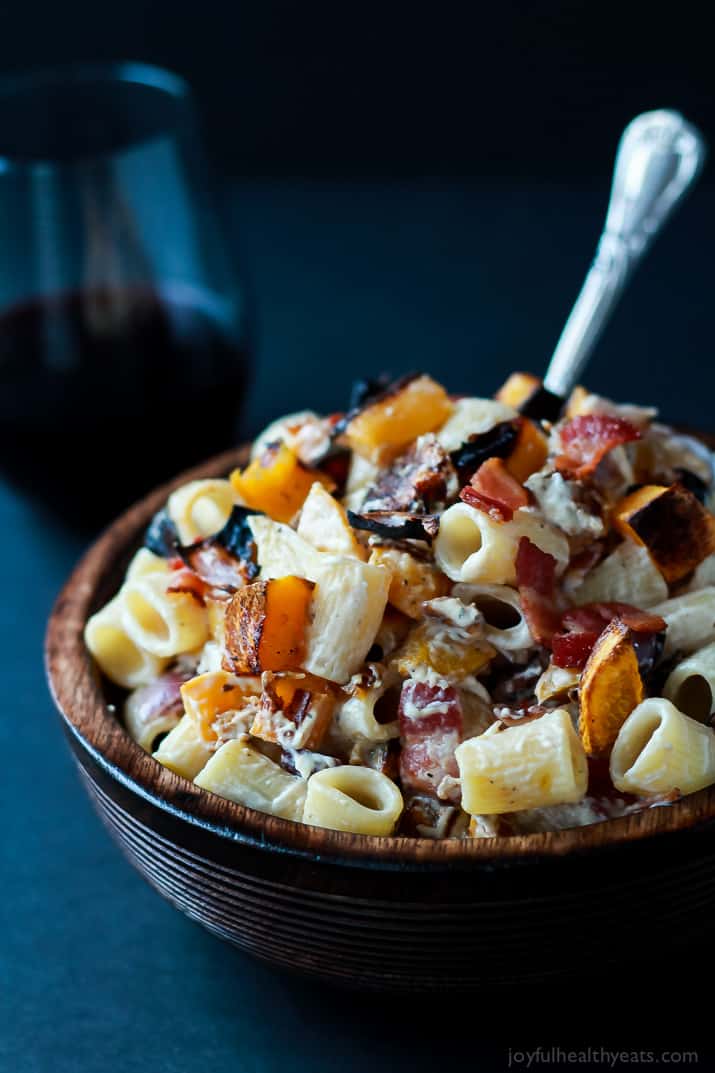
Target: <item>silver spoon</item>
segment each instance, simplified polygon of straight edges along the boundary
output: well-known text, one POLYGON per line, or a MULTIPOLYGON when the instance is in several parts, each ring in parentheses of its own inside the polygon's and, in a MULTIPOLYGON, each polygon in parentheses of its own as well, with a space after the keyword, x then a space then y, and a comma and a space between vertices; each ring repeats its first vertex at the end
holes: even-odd
POLYGON ((674 110, 657 110, 639 115, 626 127, 618 147, 605 226, 592 264, 551 359, 543 385, 556 395, 566 397, 576 384, 607 321, 637 264, 674 209, 700 172, 706 157, 705 141, 697 129, 674 110))

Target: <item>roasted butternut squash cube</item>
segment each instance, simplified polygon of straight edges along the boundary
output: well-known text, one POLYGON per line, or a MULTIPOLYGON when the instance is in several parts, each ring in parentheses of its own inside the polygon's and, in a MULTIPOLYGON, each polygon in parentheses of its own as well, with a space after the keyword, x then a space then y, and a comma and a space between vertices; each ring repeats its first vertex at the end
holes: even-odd
POLYGON ((300 668, 305 652, 305 638, 309 607, 315 584, 303 578, 288 576, 266 581, 259 581, 238 590, 228 606, 225 623, 225 663, 227 669, 239 674, 254 674, 266 671, 279 671, 300 668))
POLYGON ((531 419, 556 421, 560 415, 563 404, 562 398, 547 389, 539 378, 528 373, 518 372, 512 374, 497 392, 495 397, 498 401, 510 406, 531 419))
POLYGON ((615 507, 614 524, 624 536, 645 547, 666 581, 671 584, 684 578, 715 550, 715 518, 694 495, 678 483, 669 487, 646 485, 627 496, 615 507))
POLYGON ((643 699, 644 691, 637 658, 628 627, 616 618, 606 628, 600 636, 587 662, 581 677, 579 697, 579 731, 585 751, 590 756, 604 756, 609 753, 625 720, 643 699))
POLYGON ((496 393, 495 398, 506 405, 518 410, 542 385, 541 379, 531 374, 522 372, 513 372, 496 393))
POLYGON ((452 412, 452 405, 444 388, 427 376, 423 375, 396 386, 362 409, 350 420, 344 433, 345 443, 357 454, 375 464, 382 465, 391 461, 419 436, 436 430, 445 422, 452 412))
POLYGON ((309 469, 302 465, 292 450, 282 443, 270 446, 243 470, 235 469, 230 476, 230 482, 234 491, 247 507, 263 512, 273 519, 282 522, 290 522, 302 506, 316 480, 331 491, 335 486, 332 481, 318 471, 309 469))
POLYGON ((495 649, 485 641, 473 640, 460 643, 453 641, 445 641, 437 636, 423 623, 414 628, 394 658, 394 665, 401 676, 410 677, 416 671, 428 668, 439 675, 460 678, 480 673, 496 655, 495 649))
POLYGON ((275 674, 269 672, 263 676, 263 693, 261 706, 256 713, 250 732, 252 736, 292 749, 319 749, 330 724, 336 704, 336 694, 328 682, 308 674, 295 673, 275 674))
POLYGON ((548 454, 548 445, 546 436, 536 424, 527 418, 522 417, 516 442, 513 451, 505 461, 506 468, 517 481, 522 484, 535 472, 542 468, 548 454))
POLYGON ((217 735, 212 726, 217 717, 227 712, 241 708, 249 697, 259 696, 261 691, 261 679, 253 677, 237 678, 226 670, 203 673, 182 684, 180 691, 186 715, 195 726, 201 739, 207 742, 216 740, 217 735))

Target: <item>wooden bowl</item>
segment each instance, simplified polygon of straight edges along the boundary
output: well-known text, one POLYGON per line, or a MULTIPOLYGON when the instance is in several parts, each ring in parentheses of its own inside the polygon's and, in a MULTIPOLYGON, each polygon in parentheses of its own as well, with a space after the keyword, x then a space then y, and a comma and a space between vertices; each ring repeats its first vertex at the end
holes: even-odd
POLYGON ((612 959, 636 967, 640 958, 674 948, 712 928, 715 893, 715 786, 675 804, 584 828, 503 839, 441 841, 363 836, 310 827, 271 817, 210 794, 162 767, 133 742, 108 704, 82 638, 85 621, 115 590, 149 520, 173 488, 191 478, 222 475, 245 458, 245 449, 217 457, 151 494, 121 516, 86 553, 59 595, 46 632, 46 664, 50 684, 81 778, 103 822, 128 859, 168 901, 218 936, 275 965, 356 987, 415 991, 525 982, 612 959))

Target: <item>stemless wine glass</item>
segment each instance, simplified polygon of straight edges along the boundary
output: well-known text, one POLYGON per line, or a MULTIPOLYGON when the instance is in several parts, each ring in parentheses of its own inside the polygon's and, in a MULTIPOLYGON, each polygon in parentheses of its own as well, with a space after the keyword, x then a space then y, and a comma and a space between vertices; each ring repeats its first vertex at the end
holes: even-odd
POLYGON ((173 73, 142 64, 122 63, 48 72, 0 82, 0 457, 4 474, 59 510, 68 521, 95 528, 157 482, 232 443, 248 370, 249 326, 245 295, 233 278, 210 193, 191 95, 185 83, 173 73))

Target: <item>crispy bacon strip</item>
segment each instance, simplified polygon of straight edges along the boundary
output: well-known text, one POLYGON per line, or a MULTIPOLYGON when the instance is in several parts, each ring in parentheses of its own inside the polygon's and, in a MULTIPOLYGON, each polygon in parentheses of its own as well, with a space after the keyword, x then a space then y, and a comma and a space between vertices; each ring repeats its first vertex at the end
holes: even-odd
POLYGON ((588 414, 575 417, 565 423, 560 430, 560 437, 564 452, 556 458, 556 469, 577 479, 582 479, 591 475, 608 452, 616 447, 640 438, 641 434, 634 426, 624 419, 601 414, 588 414))
POLYGON ((253 577, 252 563, 240 560, 224 547, 216 542, 204 541, 184 550, 185 559, 190 568, 206 585, 229 593, 233 593, 248 583, 253 577))
POLYGON ((502 459, 494 457, 484 462, 473 476, 469 484, 460 491, 460 498, 467 504, 488 514, 497 521, 504 522, 511 521, 516 510, 529 504, 529 497, 525 488, 511 475, 502 459))
POLYGON ((173 570, 167 589, 167 593, 185 593, 190 595, 203 606, 209 586, 192 570, 182 564, 181 568, 173 570))
POLYGON ((173 670, 161 675, 148 684, 137 689, 133 696, 135 716, 141 723, 147 726, 154 721, 167 714, 181 713, 183 706, 180 690, 181 685, 192 676, 191 672, 185 671, 173 670))
POLYGON ((541 644, 550 645, 554 635, 561 625, 561 613, 557 607, 556 586, 556 559, 539 548, 526 537, 520 539, 516 560, 517 587, 524 615, 534 640, 541 644))
POLYGON ((638 643, 665 630, 666 622, 662 617, 621 602, 601 602, 567 610, 562 617, 559 631, 552 639, 553 660, 558 666, 579 669, 583 668, 600 635, 613 619, 618 618, 635 634, 634 643, 638 652, 638 643))
POLYGON ((400 762, 400 778, 404 789, 435 794, 443 778, 458 775, 458 769, 454 753, 463 736, 463 714, 456 688, 446 685, 436 685, 409 679, 403 683, 399 706, 399 718, 401 745, 400 762))

